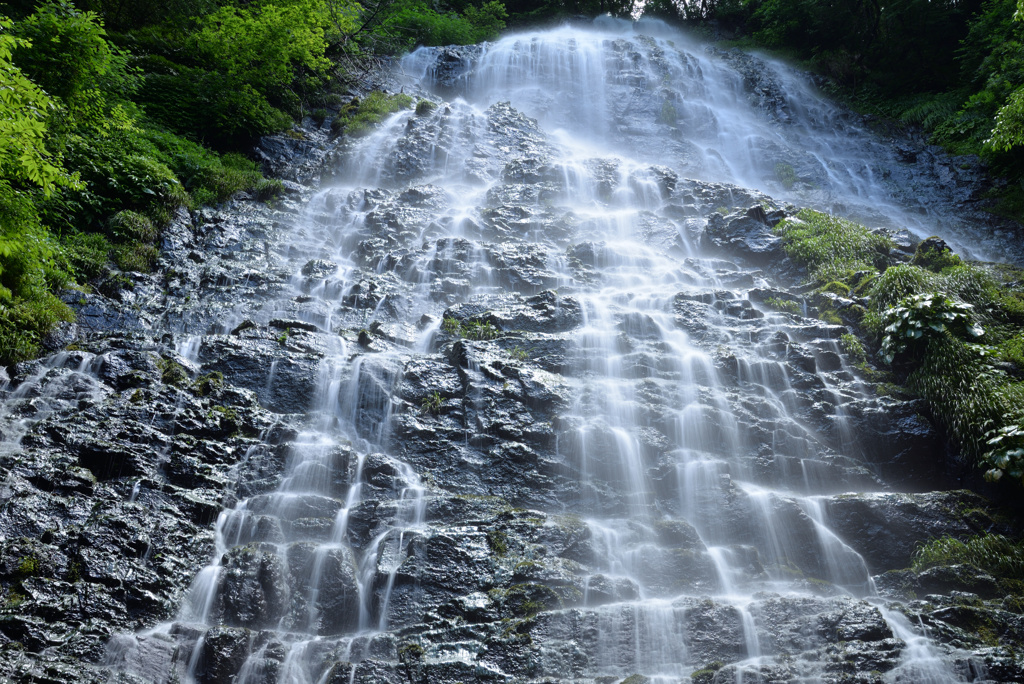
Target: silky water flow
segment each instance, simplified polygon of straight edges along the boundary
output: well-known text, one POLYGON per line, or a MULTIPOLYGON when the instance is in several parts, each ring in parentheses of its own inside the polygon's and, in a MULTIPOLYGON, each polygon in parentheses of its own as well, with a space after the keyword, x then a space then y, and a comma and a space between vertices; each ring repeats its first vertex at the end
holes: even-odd
MULTIPOLYGON (((707 50, 665 26, 599 20, 592 28, 564 27, 457 50, 419 49, 397 64, 395 79, 430 105, 392 115, 373 133, 345 144, 336 167, 290 228, 286 252, 295 272, 285 297, 261 304, 259 325, 285 314, 315 330, 325 353, 307 417, 287 448, 287 467, 276 489, 239 498, 217 518, 213 559, 198 571, 174 621, 137 634, 116 636, 106 648, 112 681, 324 684, 407 680, 413 666, 427 669, 423 681, 542 681, 617 682, 637 673, 659 683, 686 682, 717 659, 715 682, 832 681, 833 671, 812 637, 783 637, 773 606, 861 613, 890 643, 884 682, 984 681, 983 667, 943 646, 877 596, 869 564, 830 523, 830 503, 839 492, 888 490, 860 460, 866 453, 849 415, 866 395, 836 342, 839 327, 771 310, 750 293, 770 286, 756 266, 708 248, 701 236, 712 214, 772 213, 786 201, 972 246, 976 254, 1001 249, 998 239, 973 235, 965 221, 940 217, 947 198, 918 191, 910 198, 885 171, 896 165, 891 152, 784 66, 765 62, 752 95, 749 57, 707 50), (506 519, 534 526, 529 544, 479 528, 476 511, 498 497, 506 519), (449 547, 476 560, 446 577, 429 577, 434 552, 449 547), (466 621, 466 615, 509 639, 504 655, 466 621), (227 659, 215 661, 228 633, 246 635, 227 659), (440 378, 429 393, 409 389, 433 374, 440 378), (544 541, 572 534, 577 552, 544 541), (521 557, 502 571, 509 543, 521 557), (500 611, 522 594, 517 617, 500 611)), ((41 371, 90 393, 90 358, 56 356, 41 371)), ((205 336, 178 338, 180 356, 201 366, 205 336)), ((6 432, 5 448, 16 448, 20 428, 6 432)))

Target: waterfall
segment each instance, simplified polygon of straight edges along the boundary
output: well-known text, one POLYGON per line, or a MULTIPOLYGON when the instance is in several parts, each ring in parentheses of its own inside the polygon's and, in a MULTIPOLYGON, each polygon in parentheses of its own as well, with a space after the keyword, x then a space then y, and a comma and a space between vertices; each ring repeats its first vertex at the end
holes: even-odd
MULTIPOLYGON (((280 472, 251 486, 252 471, 238 466, 236 488, 215 522, 215 551, 167 622, 108 642, 109 681, 349 684, 377 682, 708 682, 985 681, 984 668, 973 655, 932 637, 876 586, 875 576, 910 560, 880 561, 875 538, 848 521, 859 514, 884 529, 894 501, 923 506, 884 478, 896 445, 866 431, 872 416, 903 409, 879 399, 843 358, 835 341, 845 328, 765 306, 766 297, 787 295, 772 266, 709 244, 705 228, 714 221, 751 221, 765 227, 796 206, 811 206, 921 237, 936 234, 977 254, 1010 254, 1002 237, 976 233, 932 170, 912 170, 854 117, 820 97, 804 76, 777 62, 714 49, 659 24, 607 20, 516 35, 477 47, 420 49, 402 59, 394 75, 406 91, 437 106, 394 114, 369 135, 343 143, 335 165, 309 200, 276 218, 285 226, 276 253, 283 278, 256 301, 217 291, 223 317, 206 333, 176 343, 183 364, 247 386, 277 418, 250 448, 278 460, 280 472), (273 362, 254 369, 236 361, 249 345, 273 350, 273 362), (292 386, 291 365, 301 358, 318 369, 310 385, 292 386)), ((91 378, 93 355, 56 356, 20 385, 48 411, 51 398, 36 387, 47 374, 91 378)), ((962 531, 951 513, 928 529, 962 531)), ((16 442, 28 423, 9 421, 16 442)))

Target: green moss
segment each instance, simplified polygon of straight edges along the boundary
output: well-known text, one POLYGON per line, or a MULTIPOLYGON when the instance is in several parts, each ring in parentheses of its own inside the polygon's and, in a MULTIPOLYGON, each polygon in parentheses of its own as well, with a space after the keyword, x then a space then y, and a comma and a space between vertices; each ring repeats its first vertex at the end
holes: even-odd
POLYGON ((817 289, 817 293, 829 293, 844 297, 849 297, 851 293, 851 286, 841 281, 832 281, 817 289))
POLYGON ((650 678, 643 675, 638 674, 634 674, 629 676, 622 680, 621 684, 650 684, 651 680, 650 678))
POLYGON ((420 99, 417 103, 415 111, 416 115, 421 117, 426 116, 435 110, 437 106, 434 102, 424 99, 420 99))
POLYGON ((400 661, 404 662, 412 660, 421 660, 425 654, 424 648, 418 644, 414 643, 407 643, 400 646, 397 651, 400 661))
POLYGON ((194 388, 197 395, 202 396, 206 396, 217 392, 223 388, 224 384, 224 377, 222 373, 218 372, 212 372, 199 377, 194 384, 194 388))
POLYGON ((186 389, 190 384, 190 380, 186 369, 178 363, 170 359, 164 358, 160 358, 157 362, 157 366, 161 373, 161 379, 163 383, 186 389))
POLYGON ((499 557, 503 557, 507 555, 508 551, 508 537, 502 530, 491 530, 487 532, 487 543, 492 552, 499 557))
POLYGON ((817 315, 818 319, 831 325, 842 325, 843 321, 836 311, 830 308, 825 308, 823 309, 819 309, 817 315))
POLYGON ((335 132, 343 132, 352 136, 362 136, 368 133, 389 115, 412 106, 413 98, 405 94, 387 94, 381 91, 373 91, 360 101, 354 99, 351 105, 344 108, 335 120, 338 122, 335 132))
POLYGON ((39 560, 32 555, 21 558, 16 572, 19 577, 23 578, 35 575, 37 574, 40 568, 39 560))
POLYGON ((514 585, 507 590, 501 598, 503 602, 514 617, 531 617, 541 612, 562 607, 562 600, 553 588, 539 583, 525 583, 514 585))
POLYGON ((14 589, 10 589, 7 594, 4 606, 5 609, 18 609, 27 599, 26 595, 14 589))
POLYGON ((864 227, 844 219, 808 209, 802 209, 795 218, 784 219, 775 229, 782 239, 785 250, 792 259, 806 266, 813 280, 824 283, 836 280, 845 280, 860 271, 884 269, 894 245, 889 238, 872 232, 864 227))
POLYGON ((693 684, 711 684, 715 675, 725 664, 720 661, 715 661, 708 664, 704 667, 696 671, 691 674, 691 680, 693 684))

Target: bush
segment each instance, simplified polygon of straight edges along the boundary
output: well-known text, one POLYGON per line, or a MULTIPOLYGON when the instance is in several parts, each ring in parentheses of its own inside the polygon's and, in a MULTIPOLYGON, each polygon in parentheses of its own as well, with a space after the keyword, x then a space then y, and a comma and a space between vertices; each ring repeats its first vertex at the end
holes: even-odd
POLYGON ((134 211, 128 210, 122 210, 111 218, 108 225, 108 234, 114 240, 123 242, 128 241, 137 241, 152 243, 158 238, 158 231, 149 218, 134 211))
POLYGON ((113 258, 118 267, 125 271, 131 271, 143 273, 150 273, 156 264, 159 257, 159 251, 155 246, 137 242, 134 242, 122 245, 118 245, 113 248, 113 258))
POLYGON ((932 540, 916 549, 912 558, 912 569, 918 572, 934 567, 963 564, 971 565, 998 578, 1024 579, 1024 546, 1019 542, 1014 542, 1001 535, 987 534, 961 540, 948 536, 932 540))
POLYGON ((112 247, 104 235, 96 233, 81 233, 68 236, 63 239, 63 253, 69 269, 77 281, 84 283, 105 276, 108 272, 108 266, 112 247))
POLYGON ((975 322, 971 305, 955 302, 943 293, 913 294, 902 300, 899 305, 888 309, 883 313, 884 335, 881 350, 882 358, 890 364, 898 354, 911 354, 924 347, 930 338, 951 332, 960 337, 967 335, 977 338, 983 335, 983 329, 975 322))
POLYGON ((887 237, 873 233, 866 228, 847 220, 808 209, 799 211, 795 219, 791 218, 780 223, 775 230, 782 237, 784 248, 790 257, 806 266, 814 280, 824 283, 835 280, 844 280, 859 271, 883 268, 888 263, 888 256, 893 247, 892 241, 887 237))
POLYGON ((916 266, 905 264, 899 264, 889 268, 873 283, 868 292, 872 308, 877 312, 881 312, 896 305, 906 297, 926 291, 936 283, 934 276, 926 270, 916 266))

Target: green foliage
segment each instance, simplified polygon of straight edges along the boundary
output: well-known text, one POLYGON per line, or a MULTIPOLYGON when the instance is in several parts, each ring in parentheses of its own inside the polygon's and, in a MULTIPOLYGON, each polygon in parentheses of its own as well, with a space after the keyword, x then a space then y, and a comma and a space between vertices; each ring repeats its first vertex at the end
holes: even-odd
POLYGON ((1023 405, 1019 393, 1003 372, 992 366, 984 349, 967 343, 949 334, 932 336, 921 356, 921 361, 908 377, 906 386, 928 401, 932 413, 967 455, 981 458, 989 449, 987 434, 993 429, 998 429, 1007 424, 1023 405))
POLYGON ((873 270, 884 266, 893 247, 892 241, 887 237, 873 233, 864 227, 841 218, 803 208, 796 216, 780 223, 775 230, 782 237, 784 248, 789 256, 807 267, 812 279, 823 283, 848 278, 858 271, 873 270))
POLYGON ((424 414, 439 414, 442 407, 444 400, 438 391, 434 391, 422 399, 421 404, 420 412, 424 414))
POLYGON ((796 301, 780 299, 781 298, 767 298, 764 302, 765 305, 774 310, 794 314, 801 314, 801 309, 800 304, 796 301))
POLYGON ((68 3, 53 1, 40 5, 36 12, 18 23, 15 29, 16 35, 27 40, 15 53, 15 60, 28 76, 52 97, 59 98, 78 120, 86 116, 94 120, 106 113, 106 91, 118 91, 122 94, 132 92, 137 82, 127 68, 127 58, 106 40, 106 33, 98 16, 92 12, 80 12, 68 3))
POLYGON ((923 292, 932 287, 935 280, 933 275, 920 267, 906 264, 899 264, 889 268, 873 283, 868 292, 872 307, 877 312, 881 312, 896 305, 900 301, 909 296, 923 292))
POLYGON ((114 262, 121 270, 145 273, 151 272, 155 266, 159 257, 159 251, 155 246, 138 242, 133 242, 126 244, 114 246, 112 252, 114 262))
POLYGON ((394 4, 394 9, 384 23, 384 29, 397 35, 403 47, 411 48, 416 45, 428 45, 471 44, 496 38, 501 30, 505 28, 505 20, 508 16, 505 5, 498 1, 492 0, 479 6, 466 5, 461 14, 454 11, 439 11, 422 0, 400 0, 394 4))
MULTIPOLYGON (((74 185, 74 179, 66 174, 58 159, 54 158, 46 144, 46 121, 54 107, 51 99, 12 62, 12 52, 17 48, 26 49, 31 43, 7 34, 13 23, 0 15, 0 184, 7 186, 7 193, 11 192, 10 184, 31 183, 41 188, 48 195, 59 185, 74 185)), ((0 258, 8 251, 0 238, 0 258)))
POLYGON ((186 370, 182 365, 170 359, 162 357, 157 362, 157 366, 161 373, 161 381, 166 384, 178 387, 184 389, 188 387, 190 383, 190 379, 186 370))
POLYGON ((1005 473, 1018 480, 1024 481, 1024 413, 1010 418, 1011 421, 985 433, 985 441, 989 449, 981 455, 981 462, 983 466, 990 466, 985 473, 986 480, 998 481, 1005 473))
POLYGON ((369 133, 375 125, 391 114, 410 107, 414 101, 410 96, 403 94, 387 94, 381 91, 373 91, 361 100, 355 100, 346 107, 336 119, 339 130, 353 136, 360 136, 369 133))
POLYGON ((777 162, 774 168, 776 177, 786 190, 792 189, 799 179, 794 169, 789 163, 777 162))
POLYGON ((936 238, 929 238, 921 243, 916 250, 911 262, 913 264, 937 273, 960 264, 962 259, 941 241, 936 238))
POLYGON ((79 233, 67 236, 62 240, 64 257, 72 274, 79 282, 84 283, 99 278, 107 273, 112 247, 104 235, 97 233, 79 233))
POLYGON ((843 333, 839 339, 839 347, 856 363, 864 363, 867 359, 867 353, 861 340, 852 334, 848 333, 843 333))
POLYGON ((998 578, 1024 579, 1024 545, 997 534, 985 534, 961 540, 948 535, 928 542, 917 548, 913 554, 911 568, 918 572, 934 567, 964 564, 971 565, 998 578))
POLYGON ((490 322, 484 322, 476 320, 470 320, 465 322, 461 322, 454 318, 449 317, 445 317, 442 323, 441 329, 448 334, 466 339, 479 341, 484 340, 492 340, 500 336, 500 330, 490 322))
POLYGON ((928 340, 937 335, 942 335, 949 331, 962 336, 981 337, 984 332, 980 325, 974 322, 973 307, 968 304, 955 302, 943 293, 911 294, 896 306, 888 309, 883 313, 884 335, 880 354, 887 363, 892 363, 897 355, 908 353, 912 354, 924 347, 928 340))
POLYGON ((137 212, 129 210, 122 210, 113 216, 108 223, 108 236, 117 241, 140 241, 148 243, 154 242, 158 236, 158 231, 149 218, 137 212))

